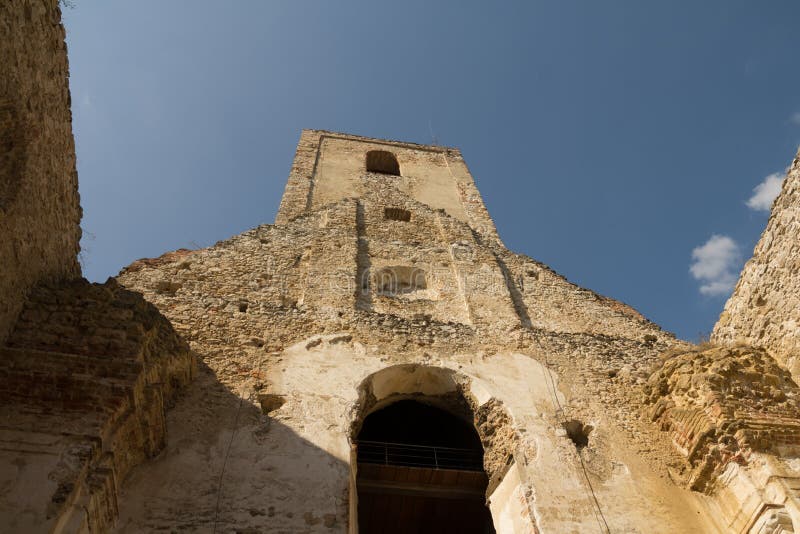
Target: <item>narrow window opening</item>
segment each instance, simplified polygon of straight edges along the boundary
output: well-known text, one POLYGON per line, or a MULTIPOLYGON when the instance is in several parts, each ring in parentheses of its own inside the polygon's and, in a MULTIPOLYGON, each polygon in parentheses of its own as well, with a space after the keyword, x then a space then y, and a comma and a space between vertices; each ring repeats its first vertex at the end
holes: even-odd
POLYGON ((400 169, 398 161, 395 155, 391 152, 379 150, 367 152, 366 159, 366 168, 367 172, 372 172, 396 176, 400 176, 400 169))
POLYGON ((411 218, 411 212, 407 210, 400 208, 384 208, 384 219, 388 220, 392 220, 405 222, 409 222, 411 218))

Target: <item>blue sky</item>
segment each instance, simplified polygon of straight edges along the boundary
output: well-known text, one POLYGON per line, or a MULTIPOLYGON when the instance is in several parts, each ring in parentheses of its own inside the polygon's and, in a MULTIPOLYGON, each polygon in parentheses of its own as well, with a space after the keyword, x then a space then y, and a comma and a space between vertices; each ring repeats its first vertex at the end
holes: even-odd
POLYGON ((517 2, 247 1, 80 1, 65 11, 84 232, 84 275, 101 282, 132 261, 182 247, 205 246, 274 219, 301 127, 460 147, 507 247, 549 264, 572 281, 630 304, 678 336, 692 340, 712 328, 744 260, 749 256, 768 218, 767 206, 800 142, 800 71, 798 67, 800 4, 795 1, 746 2, 538 1, 517 2))

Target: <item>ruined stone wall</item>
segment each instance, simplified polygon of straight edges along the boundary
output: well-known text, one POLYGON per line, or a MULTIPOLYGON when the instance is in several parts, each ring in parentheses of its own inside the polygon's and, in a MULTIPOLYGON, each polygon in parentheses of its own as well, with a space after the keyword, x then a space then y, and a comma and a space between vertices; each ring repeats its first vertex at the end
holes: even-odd
POLYGON ((432 345, 440 339, 452 350, 478 344, 482 335, 490 346, 498 340, 529 340, 552 332, 609 336, 626 340, 653 354, 675 343, 674 338, 627 306, 569 283, 535 260, 488 247, 481 243, 464 223, 390 191, 378 190, 357 201, 350 198, 308 213, 280 226, 264 225, 203 250, 171 253, 160 259, 137 261, 120 274, 120 282, 147 295, 189 340, 195 340, 203 327, 215 332, 214 340, 229 339, 228 327, 238 332, 233 341, 271 352, 310 335, 364 327, 369 336, 389 345, 416 343, 432 345), (392 295, 377 292, 374 274, 398 265, 420 269, 427 277, 425 289, 392 295), (402 207, 412 214, 409 223, 384 218, 385 206, 402 207), (526 270, 541 278, 520 282, 526 270))
POLYGON ((651 376, 645 389, 647 399, 652 404, 651 417, 673 435, 673 442, 693 467, 685 476, 686 483, 696 490, 707 492, 730 461, 746 466, 753 452, 769 453, 778 456, 794 456, 800 453, 800 390, 787 371, 783 369, 763 350, 746 347, 730 348, 715 347, 703 350, 694 350, 666 359, 661 367, 651 376))
POLYGON ((195 358, 167 320, 139 294, 128 291, 111 281, 104 285, 92 284, 81 278, 78 262, 80 209, 72 130, 65 35, 57 0, 11 0, 0 3, 0 240, 0 510, 0 522, 5 530, 16 532, 106 532, 115 521, 118 513, 118 490, 133 467, 157 454, 166 444, 165 410, 195 374, 195 358))
POLYGON ((277 220, 280 227, 305 214, 326 219, 316 224, 351 232, 354 225, 357 256, 354 263, 339 252, 336 268, 332 271, 330 260, 308 248, 299 253, 302 273, 291 275, 290 279, 313 283, 304 273, 308 266, 326 265, 315 282, 319 290, 310 304, 331 294, 325 286, 354 284, 360 310, 408 318, 423 317, 497 330, 526 327, 562 332, 631 336, 650 344, 670 337, 630 307, 576 286, 537 261, 509 252, 498 239, 493 225, 461 155, 453 149, 371 139, 337 133, 307 130, 302 134, 277 220), (389 297, 373 286, 387 269, 413 269, 424 279, 426 287, 389 297), (364 168, 367 152, 376 149, 394 152, 400 164, 401 176, 367 173, 364 168), (345 197, 356 197, 355 220, 344 221, 324 212, 332 206, 339 206, 345 197), (391 210, 404 212, 403 221, 391 216, 391 210), (333 272, 352 279, 329 280, 333 272))
POLYGON ((779 196, 774 201, 771 216, 751 259, 746 264, 734 291, 727 303, 712 333, 712 341, 723 344, 743 343, 767 349, 778 361, 787 366, 796 378, 800 376, 800 153, 792 163, 779 196))
POLYGON ((57 0, 9 0, 0 3, 0 143, 0 289, 0 345, 6 339, 29 289, 38 283, 74 278, 81 274, 76 258, 79 248, 81 210, 79 204, 75 156, 72 132, 65 35, 57 0))
POLYGON ((765 350, 746 346, 727 347, 711 346, 665 353, 644 388, 648 417, 669 435, 674 446, 686 460, 686 464, 676 464, 669 473, 675 482, 712 496, 715 509, 713 514, 728 532, 796 532, 795 526, 800 526, 800 473, 796 461, 800 448, 800 390, 789 374, 765 350))
POLYGON ((102 286, 81 280, 64 284, 42 285, 32 290, 6 347, 0 347, 0 485, 0 518, 10 532, 106 532, 117 518, 119 489, 133 467, 156 455, 166 444, 165 411, 195 374, 195 358, 164 317, 138 293, 127 291, 112 281, 102 286))
POLYGON ((640 419, 642 397, 637 392, 661 351, 681 344, 629 307, 573 285, 538 262, 504 249, 459 150, 304 130, 275 225, 264 225, 200 251, 181 250, 133 264, 104 286, 76 280, 80 214, 70 122, 66 54, 56 1, 13 0, 0 6, 0 75, 0 141, 2 145, 0 196, 0 409, 0 517, 11 530, 80 532, 173 530, 345 532, 353 520, 353 430, 375 403, 428 394, 467 404, 486 451, 485 468, 491 478, 487 499, 498 524, 533 531, 591 531, 605 523, 613 531, 713 531, 701 502, 663 477, 683 460, 640 419), (372 149, 392 150, 401 164, 399 177, 365 171, 365 153, 372 149), (577 425, 588 437, 580 446, 569 433, 577 425), (200 379, 191 384, 198 355, 200 379), (435 377, 455 377, 442 388, 435 377))
POLYGON ((523 318, 530 327, 557 332, 584 333, 625 337, 635 339, 645 344, 653 345, 671 337, 633 308, 623 303, 572 284, 547 266, 526 256, 512 253, 506 250, 499 250, 497 259, 504 265, 512 292, 525 312, 523 318))
POLYGON ((774 202, 770 219, 712 333, 711 340, 716 346, 698 348, 681 353, 666 353, 645 388, 645 396, 651 406, 646 412, 671 438, 675 447, 686 458, 687 464, 673 471, 675 481, 712 496, 716 507, 715 514, 730 532, 797 532, 800 527, 800 473, 796 461, 800 439, 800 389, 797 385, 800 374, 800 188, 800 153, 793 161, 779 195, 774 202))
MULTIPOLYGON (((684 509, 703 509, 687 491, 664 481, 669 467, 686 463, 654 429, 640 418, 641 395, 637 393, 662 350, 682 344, 625 305, 573 285, 535 260, 511 253, 458 218, 409 197, 388 178, 366 175, 358 183, 371 185, 356 198, 346 198, 304 212, 275 226, 264 225, 200 251, 179 251, 133 263, 117 277, 125 287, 144 293, 171 321, 203 362, 200 380, 167 418, 176 444, 169 444, 163 456, 133 473, 120 510, 119 532, 165 529, 265 529, 344 533, 352 520, 351 445, 354 427, 365 413, 361 387, 370 376, 410 365, 461 373, 468 378, 457 387, 470 398, 492 475, 492 505, 500 524, 534 521, 543 532, 597 529, 597 509, 586 497, 589 478, 613 531, 714 531, 697 512, 682 518, 684 509), (392 295, 377 293, 375 273, 400 266, 424 271, 425 285, 392 295), (574 419, 592 427, 589 445, 578 452, 563 426, 574 419)), ((423 393, 428 386, 409 378, 407 394, 423 393)))

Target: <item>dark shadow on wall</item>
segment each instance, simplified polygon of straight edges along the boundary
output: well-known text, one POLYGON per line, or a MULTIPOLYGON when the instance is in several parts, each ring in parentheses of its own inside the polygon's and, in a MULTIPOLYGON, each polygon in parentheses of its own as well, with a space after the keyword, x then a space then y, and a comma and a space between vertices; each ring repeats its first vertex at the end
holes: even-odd
POLYGON ((532 327, 530 316, 519 286, 513 275, 504 261, 499 254, 495 253, 495 259, 502 273, 514 306, 515 310, 521 321, 524 327, 528 328, 532 327))
POLYGON ((366 236, 365 216, 363 203, 359 201, 356 207, 356 215, 357 237, 358 241, 357 250, 357 262, 356 291, 357 307, 362 310, 367 311, 373 311, 372 290, 370 286, 370 279, 371 263, 366 236))
POLYGON ((266 415, 254 399, 243 398, 219 381, 213 370, 201 361, 198 377, 167 415, 167 447, 157 458, 136 468, 122 486, 119 505, 120 515, 116 527, 116 532, 133 533, 158 531, 169 532, 229 532, 246 533, 269 532, 347 532, 348 517, 349 465, 305 439, 277 419, 282 402, 265 403, 266 415))

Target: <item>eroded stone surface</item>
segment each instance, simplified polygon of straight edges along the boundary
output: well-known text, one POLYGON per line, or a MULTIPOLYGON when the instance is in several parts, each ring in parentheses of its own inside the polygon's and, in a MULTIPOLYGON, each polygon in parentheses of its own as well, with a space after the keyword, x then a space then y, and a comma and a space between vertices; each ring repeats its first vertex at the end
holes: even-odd
POLYGON ((764 350, 743 346, 731 348, 719 347, 691 351, 668 357, 648 381, 645 391, 648 402, 652 403, 651 417, 670 433, 676 446, 688 459, 691 469, 684 475, 690 488, 712 492, 712 486, 731 461, 746 466, 753 452, 766 453, 781 457, 797 456, 800 451, 800 390, 787 371, 779 366, 764 350))
POLYGON ((763 346, 696 349, 673 338, 626 305, 573 285, 543 264, 505 249, 458 149, 381 140, 323 131, 303 131, 275 225, 263 225, 203 250, 180 250, 136 262, 102 286, 80 280, 76 257, 80 217, 70 121, 66 55, 57 0, 13 0, 0 5, 0 232, 0 414, 0 520, 11 531, 98 532, 105 531, 354 532, 357 506, 355 440, 364 416, 397 400, 420 399, 472 420, 483 445, 487 504, 498 532, 795 532, 800 524, 800 462, 798 454, 798 387, 780 364, 790 365, 797 378, 798 159, 794 163, 764 234, 712 336, 719 343, 763 346), (380 161, 368 167, 368 154, 381 151, 380 161), (195 353, 199 358, 199 379, 187 387, 195 372, 195 353))
POLYGON ((57 0, 7 0, 0 4, 0 149, 0 345, 4 342, 12 327, 28 291, 36 284, 70 279, 80 275, 76 254, 79 249, 81 209, 79 203, 76 164, 72 131, 65 33, 60 21, 60 11, 57 0))
POLYGON ((125 290, 112 280, 102 286, 80 280, 69 283, 37 287, 31 292, 7 346, 0 349, 0 412, 3 423, 0 429, 0 483, 3 490, 0 499, 0 516, 8 529, 19 532, 55 531, 72 532, 99 532, 107 530, 116 520, 118 507, 117 490, 133 467, 158 453, 166 443, 165 410, 194 375, 195 361, 186 343, 180 339, 168 321, 139 294, 125 290))
POLYGON ((746 264, 734 291, 727 303, 712 333, 712 341, 723 344, 743 343, 765 348, 791 370, 797 380, 800 376, 800 153, 792 163, 784 181, 780 195, 775 199, 768 224, 755 248, 752 258, 746 264))

